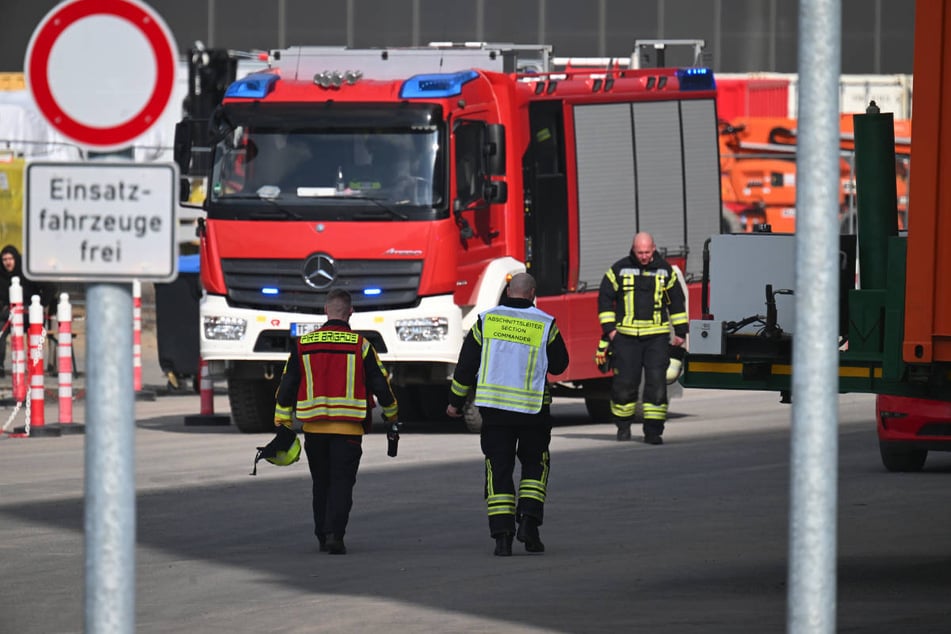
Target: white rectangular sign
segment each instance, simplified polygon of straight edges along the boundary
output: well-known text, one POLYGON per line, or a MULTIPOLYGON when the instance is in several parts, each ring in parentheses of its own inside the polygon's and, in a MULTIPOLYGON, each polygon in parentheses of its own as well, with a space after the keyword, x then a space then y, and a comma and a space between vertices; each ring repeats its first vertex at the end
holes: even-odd
POLYGON ((174 280, 177 275, 177 211, 178 171, 175 164, 122 163, 100 162, 76 163, 34 162, 27 165, 25 201, 23 269, 27 278, 43 280, 104 281, 124 282, 134 280, 162 282, 174 280))

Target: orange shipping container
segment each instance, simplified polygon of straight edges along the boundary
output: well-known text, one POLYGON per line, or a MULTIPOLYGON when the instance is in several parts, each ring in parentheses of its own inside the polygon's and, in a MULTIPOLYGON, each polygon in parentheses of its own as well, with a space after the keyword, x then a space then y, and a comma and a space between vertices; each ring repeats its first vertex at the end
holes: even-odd
POLYGON ((734 77, 717 77, 717 104, 718 118, 729 120, 739 117, 786 117, 788 108, 789 80, 784 78, 734 77))

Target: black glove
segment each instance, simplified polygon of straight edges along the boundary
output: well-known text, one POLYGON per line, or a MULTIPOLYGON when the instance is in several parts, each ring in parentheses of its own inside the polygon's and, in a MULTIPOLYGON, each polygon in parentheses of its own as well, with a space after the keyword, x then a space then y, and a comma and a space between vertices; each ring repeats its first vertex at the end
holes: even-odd
POLYGON ((391 457, 396 457, 398 452, 398 445, 400 437, 399 430, 400 423, 397 421, 390 421, 387 433, 387 455, 391 457))

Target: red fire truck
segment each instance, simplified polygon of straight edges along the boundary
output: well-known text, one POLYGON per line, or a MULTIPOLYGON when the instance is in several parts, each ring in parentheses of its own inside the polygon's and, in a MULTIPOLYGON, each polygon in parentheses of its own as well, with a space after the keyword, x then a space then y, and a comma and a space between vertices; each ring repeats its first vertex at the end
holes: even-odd
MULTIPOLYGON (((607 412, 607 383, 592 359, 600 334, 596 305, 598 283, 610 263, 628 252, 635 231, 651 230, 662 253, 680 266, 687 280, 700 277, 704 239, 719 231, 721 209, 714 77, 707 68, 621 69, 617 67, 551 70, 549 46, 480 45, 463 47, 448 45, 403 49, 294 48, 270 53, 271 68, 233 82, 212 118, 206 215, 199 227, 203 297, 200 304, 201 352, 214 378, 227 378, 233 421, 244 432, 271 430, 275 390, 292 338, 323 324, 322 303, 330 288, 347 288, 356 303, 351 325, 373 343, 391 373, 404 419, 438 419, 445 410, 447 386, 464 336, 480 312, 497 303, 511 274, 527 270, 538 280, 538 306, 556 317, 571 354, 571 366, 556 379, 555 394, 583 396, 592 416, 607 412)), ((203 140, 189 138, 187 122, 181 123, 177 142, 179 163, 187 174, 203 140)), ((480 425, 475 411, 466 416, 471 429, 480 425)))

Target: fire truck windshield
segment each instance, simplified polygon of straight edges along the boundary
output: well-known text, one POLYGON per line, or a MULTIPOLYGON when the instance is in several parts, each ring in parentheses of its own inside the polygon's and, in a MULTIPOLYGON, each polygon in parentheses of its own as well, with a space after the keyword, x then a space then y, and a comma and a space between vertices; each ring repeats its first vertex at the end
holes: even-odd
POLYGON ((350 107, 322 108, 320 114, 287 104, 272 104, 263 117, 264 107, 249 108, 243 104, 226 109, 214 152, 208 212, 210 217, 254 218, 274 216, 267 211, 282 210, 285 218, 324 219, 429 219, 446 212, 445 142, 437 111, 418 108, 407 117, 406 110, 350 107))

